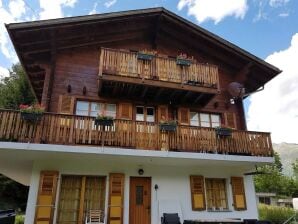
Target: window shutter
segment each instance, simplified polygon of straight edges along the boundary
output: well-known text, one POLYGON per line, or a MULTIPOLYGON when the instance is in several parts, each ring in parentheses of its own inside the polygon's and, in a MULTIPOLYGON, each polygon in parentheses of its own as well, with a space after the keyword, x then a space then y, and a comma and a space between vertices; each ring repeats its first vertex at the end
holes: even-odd
POLYGON ((236 122, 236 118, 235 113, 231 112, 227 112, 226 114, 225 112, 225 125, 228 127, 232 128, 237 129, 236 122))
POLYGON ((36 206, 35 222, 33 223, 38 224, 52 224, 53 222, 53 217, 55 205, 56 195, 57 185, 58 175, 59 175, 57 171, 42 171, 40 175, 40 179, 39 188, 36 206))
POLYGON ((205 210, 206 208, 205 197, 204 178, 203 176, 190 176, 191 197, 192 205, 192 210, 205 210))
POLYGON ((231 177, 231 181, 233 197, 233 201, 234 201, 233 205, 236 211, 237 210, 246 210, 246 200, 245 195, 244 184, 243 177, 231 177))
POLYGON ((108 224, 122 224, 123 222, 123 212, 124 192, 124 174, 118 173, 112 173, 110 174, 109 187, 109 197, 108 218, 108 224))
POLYGON ((59 107, 58 113, 65 114, 73 114, 74 104, 74 97, 69 96, 65 95, 61 95, 59 96, 59 100, 58 109, 59 107))
POLYGON ((130 103, 120 103, 119 106, 119 113, 118 118, 123 119, 127 119, 132 120, 132 104, 130 103))
POLYGON ((167 105, 159 105, 158 108, 158 121, 167 121, 168 119, 168 109, 167 105))
POLYGON ((180 124, 189 125, 190 119, 190 113, 188 108, 179 108, 178 111, 178 116, 179 122, 180 124))

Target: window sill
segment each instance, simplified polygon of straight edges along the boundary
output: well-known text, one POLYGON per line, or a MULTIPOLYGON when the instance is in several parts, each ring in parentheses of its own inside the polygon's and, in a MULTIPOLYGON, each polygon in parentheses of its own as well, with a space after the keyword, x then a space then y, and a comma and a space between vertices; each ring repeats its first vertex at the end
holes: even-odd
POLYGON ((207 210, 207 212, 232 212, 232 210, 224 209, 226 210, 207 210))

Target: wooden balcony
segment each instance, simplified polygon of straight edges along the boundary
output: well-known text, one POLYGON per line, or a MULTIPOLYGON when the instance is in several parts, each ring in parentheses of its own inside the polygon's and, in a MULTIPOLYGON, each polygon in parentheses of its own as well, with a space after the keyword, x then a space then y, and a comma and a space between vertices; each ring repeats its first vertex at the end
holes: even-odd
POLYGON ((203 105, 207 103, 214 95, 219 93, 219 86, 218 67, 214 65, 198 63, 194 61, 188 66, 184 66, 177 64, 176 58, 172 58, 164 56, 154 56, 149 60, 140 59, 138 52, 133 52, 120 50, 101 48, 99 71, 99 95, 120 96, 127 98, 142 99, 158 101, 184 103, 194 103, 203 105))
POLYGON ((94 126, 94 117, 45 113, 39 123, 33 124, 23 120, 22 119, 19 111, 4 110, 0 110, 0 141, 26 142, 50 144, 104 146, 111 147, 132 148, 150 150, 165 150, 185 152, 211 153, 256 156, 272 156, 273 151, 271 142, 270 133, 266 133, 234 130, 231 137, 219 138, 216 134, 214 128, 207 128, 178 125, 176 132, 168 132, 160 131, 159 124, 126 120, 114 120, 114 125, 109 127, 94 126))

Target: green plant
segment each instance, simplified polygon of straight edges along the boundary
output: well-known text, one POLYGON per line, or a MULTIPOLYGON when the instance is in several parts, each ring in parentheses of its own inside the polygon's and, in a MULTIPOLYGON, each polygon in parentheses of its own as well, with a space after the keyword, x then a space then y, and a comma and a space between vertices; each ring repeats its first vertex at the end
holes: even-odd
POLYGON ((44 107, 39 104, 35 104, 28 106, 30 105, 21 104, 19 107, 21 112, 26 113, 42 114, 44 113, 45 109, 44 107))
POLYGON ((110 116, 107 116, 98 114, 96 118, 98 120, 114 120, 114 118, 110 116))
POLYGON ((177 121, 175 120, 162 121, 164 120, 160 121, 160 124, 167 125, 177 125, 177 121))
POLYGON ((15 224, 24 224, 25 219, 24 215, 16 215, 15 220, 15 224))
POLYGON ((276 206, 272 206, 268 205, 260 204, 258 208, 259 212, 259 219, 262 220, 267 220, 271 222, 273 224, 282 224, 292 216, 296 213, 295 212, 294 209, 290 208, 276 206))

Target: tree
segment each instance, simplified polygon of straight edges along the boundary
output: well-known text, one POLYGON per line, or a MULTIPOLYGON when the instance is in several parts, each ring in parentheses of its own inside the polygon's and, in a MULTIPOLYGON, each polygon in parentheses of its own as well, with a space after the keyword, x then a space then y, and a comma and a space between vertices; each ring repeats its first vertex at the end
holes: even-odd
POLYGON ((35 98, 25 74, 25 73, 22 67, 18 62, 17 64, 13 65, 9 73, 10 73, 9 77, 4 78, 0 84, 0 108, 11 109, 18 109, 20 104, 31 104, 35 102, 35 98))
MULTIPOLYGON (((31 104, 35 102, 35 98, 28 81, 26 78, 25 73, 21 65, 19 63, 12 66, 10 70, 10 75, 2 80, 0 80, 0 108, 11 109, 18 109, 20 104, 31 104)), ((0 209, 6 209, 10 208, 19 209, 23 211, 25 210, 28 192, 28 187, 22 185, 0 174, 0 209)))
POLYGON ((294 176, 297 182, 298 180, 298 159, 295 159, 297 160, 293 163, 292 164, 292 165, 294 176))
MULTIPOLYGON (((257 175, 254 177, 255 187, 257 192, 266 192, 275 193, 279 196, 297 197, 298 193, 298 180, 292 177, 285 176, 282 172, 282 165, 281 160, 279 154, 275 152, 274 157, 275 160, 273 164, 264 166, 259 168, 259 170, 264 172, 267 174, 257 175)), ((298 168, 298 164, 296 164, 297 166, 298 168)), ((293 167, 294 169, 294 164, 293 167)))

